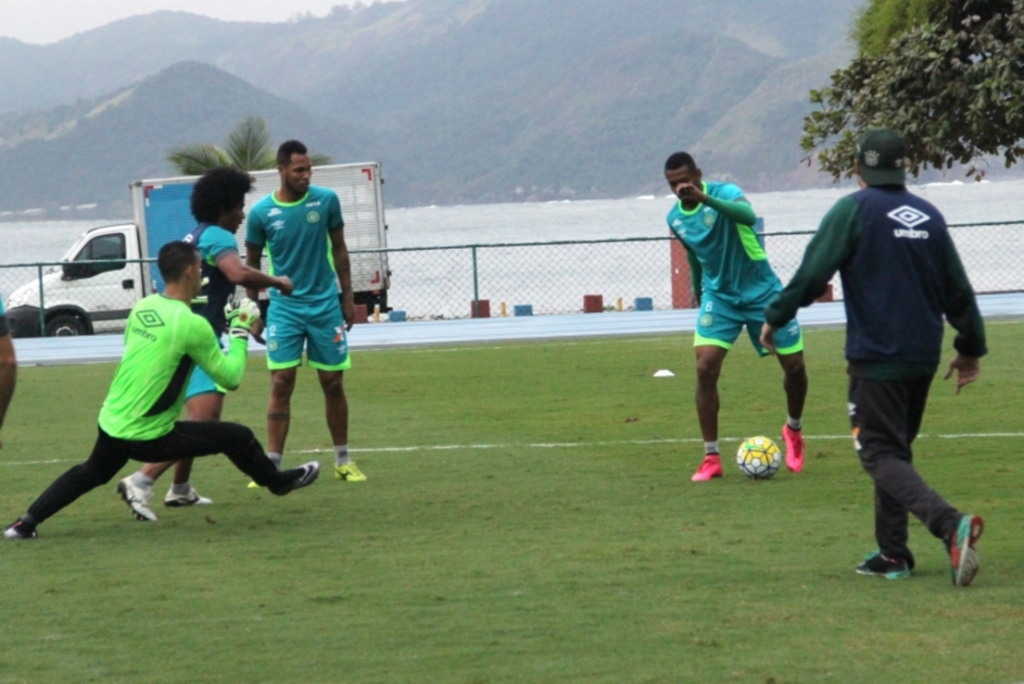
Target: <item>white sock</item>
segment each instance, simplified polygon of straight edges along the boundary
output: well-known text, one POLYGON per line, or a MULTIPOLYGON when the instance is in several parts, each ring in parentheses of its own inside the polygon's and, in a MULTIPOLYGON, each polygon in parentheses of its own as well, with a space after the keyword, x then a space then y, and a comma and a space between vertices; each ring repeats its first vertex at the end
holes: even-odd
POLYGON ((172 493, 176 495, 183 496, 188 495, 191 489, 190 482, 186 482, 181 484, 172 484, 172 493))
POLYGON ((267 454, 268 457, 274 464, 279 471, 282 470, 283 462, 283 457, 281 453, 271 452, 267 454))
POLYGON ((717 440, 715 441, 705 442, 705 451, 706 455, 719 455, 719 445, 717 440))
POLYGON ((336 459, 336 466, 344 466, 351 463, 351 459, 348 452, 348 444, 343 445, 335 445, 334 448, 336 459))
POLYGON ((798 431, 802 429, 802 421, 798 418, 794 418, 790 416, 787 420, 787 425, 793 430, 798 431))
POLYGON ((138 471, 131 476, 132 484, 138 487, 147 488, 152 488, 154 483, 153 479, 138 471))

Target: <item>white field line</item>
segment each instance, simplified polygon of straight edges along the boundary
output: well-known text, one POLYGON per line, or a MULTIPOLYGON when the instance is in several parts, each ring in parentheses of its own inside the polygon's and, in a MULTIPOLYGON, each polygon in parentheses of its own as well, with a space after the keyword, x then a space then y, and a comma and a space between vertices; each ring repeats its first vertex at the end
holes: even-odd
MULTIPOLYGON (((558 442, 517 444, 513 443, 430 445, 423 445, 400 447, 379 447, 353 448, 349 451, 356 454, 399 453, 470 450, 519 449, 566 449, 623 446, 638 446, 701 443, 701 438, 671 438, 667 439, 604 441, 586 442, 558 442)), ((987 433, 937 434, 933 435, 921 434, 917 439, 942 439, 949 440, 982 438, 993 439, 1023 438, 1024 432, 994 432, 987 433)), ((36 461, 0 461, 0 466, 34 466, 61 463, 79 463, 78 459, 52 459, 36 461)), ((851 434, 843 435, 809 435, 804 438, 810 442, 817 440, 852 440, 851 434)), ((333 453, 333 448, 317 448, 288 452, 298 454, 326 454, 333 453)), ((721 442, 741 442, 744 438, 727 437, 719 438, 721 442)))

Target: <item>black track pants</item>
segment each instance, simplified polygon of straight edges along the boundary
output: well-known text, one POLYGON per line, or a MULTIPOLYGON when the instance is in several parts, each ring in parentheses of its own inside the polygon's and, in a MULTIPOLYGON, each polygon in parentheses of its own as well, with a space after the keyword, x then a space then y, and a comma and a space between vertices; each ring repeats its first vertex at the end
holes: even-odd
POLYGON ((134 441, 112 437, 100 429, 93 451, 88 460, 71 468, 53 482, 27 510, 38 525, 89 491, 110 481, 129 460, 155 463, 225 453, 237 468, 251 477, 258 484, 265 486, 288 480, 277 469, 249 428, 237 423, 178 421, 170 433, 154 440, 134 441))
POLYGON ((859 455, 864 468, 874 481, 875 499, 875 535, 880 549, 886 556, 906 559, 912 568, 915 562, 908 546, 908 511, 916 516, 934 536, 943 539, 956 527, 961 514, 928 485, 913 466, 911 446, 919 431, 927 401, 932 375, 905 381, 882 381, 851 377, 849 385, 850 416, 859 455))

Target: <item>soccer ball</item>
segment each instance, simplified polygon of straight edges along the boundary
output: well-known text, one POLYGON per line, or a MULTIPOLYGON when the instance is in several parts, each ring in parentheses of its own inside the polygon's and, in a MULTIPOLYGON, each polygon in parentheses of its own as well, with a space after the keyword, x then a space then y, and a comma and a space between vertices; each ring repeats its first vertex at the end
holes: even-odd
POLYGON ((769 479, 779 470, 781 463, 781 453, 774 441, 766 437, 759 436, 747 439, 741 445, 737 453, 737 464, 742 473, 753 479, 769 479))

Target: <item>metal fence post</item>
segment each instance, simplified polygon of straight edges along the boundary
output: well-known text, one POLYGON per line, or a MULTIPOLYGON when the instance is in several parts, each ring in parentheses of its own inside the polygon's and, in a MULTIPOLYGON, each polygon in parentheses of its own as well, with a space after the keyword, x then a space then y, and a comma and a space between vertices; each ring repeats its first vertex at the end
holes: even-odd
POLYGON ((36 263, 39 287, 39 295, 40 311, 39 315, 40 335, 41 337, 45 337, 45 300, 43 280, 43 263, 36 263))
POLYGON ((473 275, 473 302, 472 307, 473 317, 479 317, 479 298, 478 275, 477 246, 473 245, 471 248, 472 255, 473 275))

